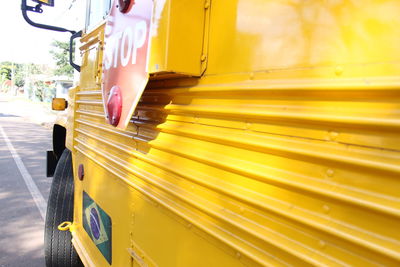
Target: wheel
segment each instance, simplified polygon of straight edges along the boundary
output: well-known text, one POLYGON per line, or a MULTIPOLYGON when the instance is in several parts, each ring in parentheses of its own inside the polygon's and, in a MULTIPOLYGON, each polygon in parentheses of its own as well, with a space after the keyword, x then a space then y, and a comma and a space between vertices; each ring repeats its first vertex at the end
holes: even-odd
POLYGON ((79 267, 83 265, 71 242, 71 233, 68 231, 61 231, 57 229, 58 225, 66 221, 73 221, 74 187, 71 152, 67 149, 65 149, 60 158, 56 167, 50 191, 48 202, 45 224, 45 233, 44 237, 45 249, 45 259, 47 267, 79 267))

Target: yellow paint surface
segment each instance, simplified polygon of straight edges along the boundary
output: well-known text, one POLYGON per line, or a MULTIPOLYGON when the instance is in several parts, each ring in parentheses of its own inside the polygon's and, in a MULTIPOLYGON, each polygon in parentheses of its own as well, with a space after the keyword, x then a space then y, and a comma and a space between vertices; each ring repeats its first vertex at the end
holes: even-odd
MULTIPOLYGON (((213 0, 212 2, 196 1, 193 5, 203 6, 201 12, 176 3, 172 12, 193 18, 193 24, 183 26, 162 24, 159 31, 166 36, 168 29, 183 29, 197 24, 200 17, 204 16, 204 39, 187 40, 190 32, 168 33, 175 44, 182 40, 196 51, 206 51, 206 70, 200 78, 159 73, 152 77, 127 129, 120 131, 105 123, 100 84, 103 25, 83 37, 81 82, 74 97, 74 123, 68 129, 73 135, 73 150, 75 174, 80 163, 85 165, 84 181, 75 180, 75 194, 74 241, 87 266, 109 266, 82 228, 82 190, 86 191, 111 217, 113 222, 113 266, 306 266, 310 265, 331 266, 398 266, 400 262, 400 87, 400 2, 385 0, 348 1, 242 0, 213 0)), ((172 51, 172 59, 178 67, 184 60, 176 47, 164 48, 161 42, 155 42, 152 59, 166 58, 162 51, 172 51)))

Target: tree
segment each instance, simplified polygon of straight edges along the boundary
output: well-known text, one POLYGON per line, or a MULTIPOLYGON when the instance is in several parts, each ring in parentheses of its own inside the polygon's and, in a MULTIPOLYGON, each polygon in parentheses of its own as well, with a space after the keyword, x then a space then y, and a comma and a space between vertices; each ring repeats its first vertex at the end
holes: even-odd
POLYGON ((15 80, 15 84, 18 88, 22 88, 25 84, 25 80, 27 73, 26 69, 26 65, 24 64, 15 64, 15 74, 14 78, 15 80))
POLYGON ((11 62, 4 62, 0 63, 0 75, 2 80, 11 80, 12 78, 12 66, 11 62))
POLYGON ((27 70, 28 74, 39 74, 44 73, 44 66, 43 66, 36 64, 32 63, 28 63, 27 66, 27 70))
POLYGON ((49 86, 49 85, 42 81, 35 81, 34 83, 35 91, 34 89, 34 94, 35 98, 41 102, 42 102, 53 95, 51 94, 54 94, 53 90, 49 86))
POLYGON ((73 69, 69 63, 69 43, 55 40, 52 44, 53 48, 50 52, 52 54, 53 58, 56 62, 57 67, 54 72, 55 75, 65 75, 69 77, 73 77, 73 69))
POLYGON ((1 62, 0 65, 0 87, 1 91, 6 92, 8 92, 11 87, 12 83, 11 81, 12 77, 12 63, 10 62, 1 62))

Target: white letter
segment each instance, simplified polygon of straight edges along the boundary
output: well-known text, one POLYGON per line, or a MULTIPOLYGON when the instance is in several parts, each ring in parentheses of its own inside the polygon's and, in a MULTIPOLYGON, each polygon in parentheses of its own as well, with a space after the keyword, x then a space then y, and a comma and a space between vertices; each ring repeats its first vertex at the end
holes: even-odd
POLYGON ((116 68, 117 66, 118 60, 118 56, 119 42, 121 38, 122 34, 122 32, 119 32, 115 34, 115 38, 113 44, 114 48, 113 46, 114 52, 114 66, 112 67, 116 68))
POLYGON ((106 45, 105 47, 104 56, 104 66, 105 70, 106 70, 110 69, 112 60, 112 53, 113 55, 112 47, 106 45))
POLYGON ((134 41, 132 57, 132 64, 136 64, 137 50, 143 46, 146 40, 147 32, 147 26, 146 21, 141 21, 137 23, 135 27, 134 37, 134 41))
POLYGON ((122 39, 121 44, 121 64, 124 68, 128 63, 132 53, 132 50, 133 36, 131 27, 129 27, 125 29, 122 39), (128 44, 126 44, 126 40, 128 37, 128 44), (125 51, 127 51, 127 53, 125 56, 125 51))

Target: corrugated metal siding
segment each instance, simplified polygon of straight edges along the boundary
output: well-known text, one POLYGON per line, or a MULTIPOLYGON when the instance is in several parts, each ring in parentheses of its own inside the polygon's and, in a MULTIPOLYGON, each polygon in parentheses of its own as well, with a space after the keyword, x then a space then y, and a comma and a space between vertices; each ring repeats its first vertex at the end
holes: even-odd
POLYGON ((355 86, 330 85, 319 80, 319 84, 295 81, 267 81, 260 80, 219 84, 207 83, 207 78, 196 86, 197 80, 151 81, 127 130, 119 131, 105 124, 100 88, 83 88, 77 95, 75 139, 76 149, 85 154, 136 189, 192 224, 207 236, 236 251, 236 257, 246 259, 249 264, 274 265, 352 265, 365 266, 382 264, 395 266, 400 264, 400 233, 399 229, 400 221, 400 161, 399 145, 400 107, 399 90, 394 86, 364 88, 355 86))

